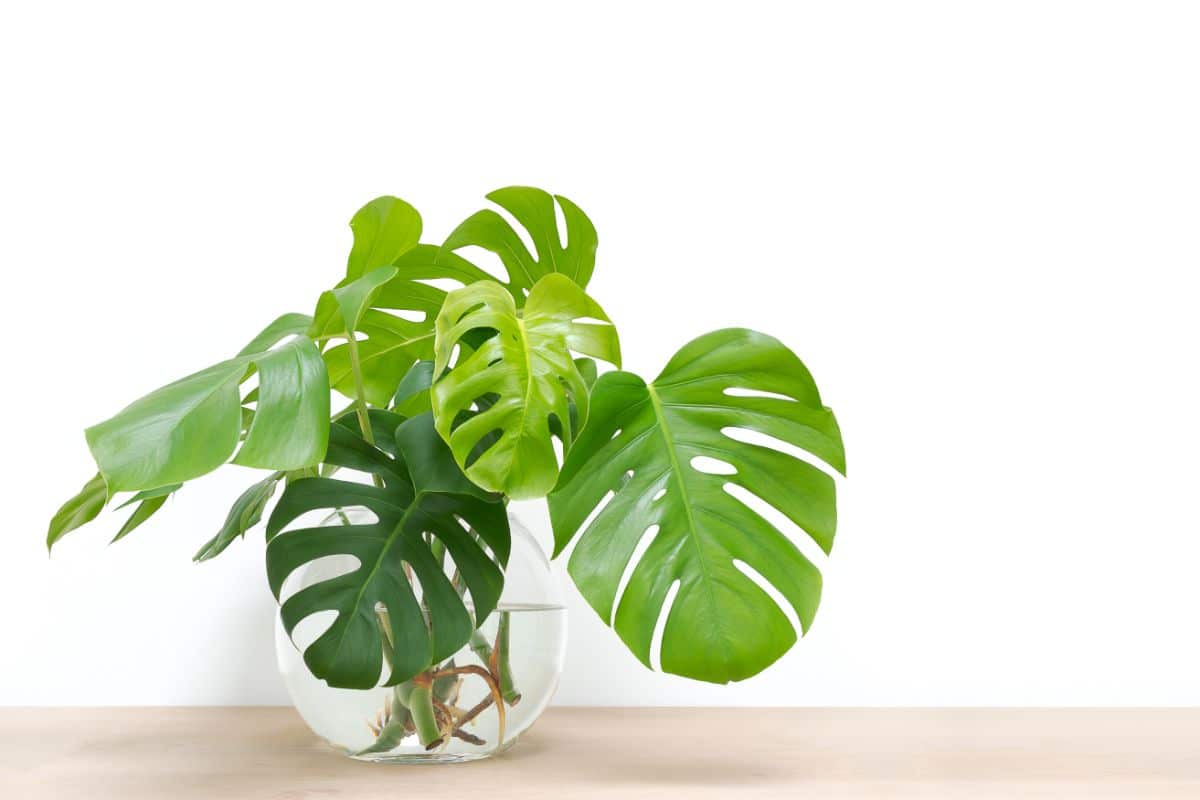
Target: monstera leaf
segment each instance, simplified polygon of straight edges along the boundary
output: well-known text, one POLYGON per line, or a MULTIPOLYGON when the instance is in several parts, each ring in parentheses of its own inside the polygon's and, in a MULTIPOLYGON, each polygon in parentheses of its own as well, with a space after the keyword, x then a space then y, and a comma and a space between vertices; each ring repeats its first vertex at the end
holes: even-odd
POLYGON ((348 397, 355 397, 353 356, 348 338, 352 329, 358 336, 355 346, 367 401, 378 406, 386 405, 400 380, 418 360, 433 360, 434 321, 447 295, 446 290, 427 284, 427 280, 449 280, 463 285, 489 279, 489 275, 459 257, 429 245, 418 245, 397 260, 394 265, 374 271, 327 293, 318 306, 313 333, 318 340, 340 338, 346 341, 327 350, 325 356, 332 387, 348 397), (348 325, 342 305, 347 306, 352 327, 348 325), (395 312, 408 313, 411 318, 399 316, 395 312))
POLYGON ((506 287, 520 306, 537 280, 549 274, 561 273, 582 288, 586 287, 594 268, 597 239, 595 228, 583 211, 566 198, 531 187, 514 186, 493 191, 486 197, 510 213, 526 230, 533 242, 536 255, 531 254, 509 222, 497 212, 486 209, 474 214, 458 226, 443 243, 443 250, 452 251, 469 246, 479 246, 494 253, 501 259, 509 278, 506 287), (560 241, 555 208, 556 201, 565 221, 566 243, 560 241))
POLYGON ((496 607, 511 544, 506 513, 500 498, 476 488, 457 467, 428 413, 408 420, 375 410, 371 421, 378 441, 386 435, 378 427, 389 416, 394 424, 390 445, 396 458, 341 424, 332 426, 326 463, 368 473, 380 479, 381 487, 322 477, 296 480, 286 488, 268 522, 267 570, 270 586, 278 600, 286 578, 300 567, 327 556, 352 556, 358 565, 352 571, 301 589, 281 603, 281 620, 290 634, 304 618, 322 611, 336 611, 334 622, 305 650, 304 659, 313 674, 335 687, 367 689, 380 682, 384 645, 378 611, 386 610, 391 627, 389 686, 407 680, 433 663, 445 659, 467 643, 474 628, 496 607), (283 530, 299 516, 315 509, 335 510, 363 506, 377 518, 374 523, 283 530), (471 597, 474 616, 435 554, 445 549, 471 597), (419 600, 404 571, 407 564, 422 590, 419 600), (463 525, 478 533, 477 540, 463 525))
POLYGON ((353 234, 353 245, 348 258, 346 277, 349 282, 377 268, 390 265, 418 243, 422 229, 422 222, 419 212, 404 200, 390 196, 381 196, 367 203, 355 213, 350 223, 353 234))
POLYGON ((326 369, 314 342, 300 335, 311 321, 302 315, 287 315, 273 323, 237 356, 168 385, 134 402, 114 417, 86 430, 86 437, 110 496, 118 492, 154 489, 196 478, 222 465, 237 451, 234 464, 273 469, 291 469, 317 464, 324 454, 329 425, 329 395, 326 369), (256 410, 239 449, 243 422, 239 384, 256 371, 259 377, 256 410), (294 337, 276 347, 286 337, 294 337))
POLYGON ((792 607, 805 631, 812 622, 821 591, 821 573, 784 534, 725 488, 731 484, 763 500, 801 528, 826 552, 831 548, 836 524, 834 480, 802 458, 726 435, 731 428, 763 433, 844 472, 844 455, 838 426, 801 361, 776 339, 751 331, 731 328, 701 336, 679 351, 652 384, 627 371, 601 375, 593 390, 589 420, 567 456, 558 486, 549 498, 557 555, 575 538, 568 570, 585 598, 645 664, 650 665, 651 640, 670 586, 680 585, 665 621, 660 660, 665 671, 716 683, 745 679, 769 666, 793 644, 797 637, 786 615, 738 564, 766 579, 792 607), (653 537, 618 599, 618 587, 642 537, 654 527, 653 537), (701 457, 725 463, 719 470, 697 468, 701 457), (611 491, 611 500, 580 530, 611 491))
POLYGON ((541 497, 554 487, 559 467, 552 441, 552 426, 560 430, 567 442, 576 434, 575 417, 581 426, 587 416, 588 388, 571 352, 599 358, 619 366, 620 350, 616 332, 601 308, 565 275, 551 274, 536 282, 521 313, 508 291, 494 281, 479 282, 450 293, 438 317, 432 401, 438 429, 469 478, 483 488, 520 499, 541 497), (497 331, 472 350, 462 346, 464 337, 477 330, 497 331), (480 441, 497 432, 496 440, 480 452, 480 441), (460 353, 452 371, 445 372, 457 347, 460 353), (598 322, 581 322, 584 317, 598 322))
POLYGON ((309 334, 320 343, 339 338, 344 341, 324 351, 332 388, 349 397, 357 397, 357 379, 368 402, 377 406, 385 406, 400 380, 416 361, 433 358, 434 320, 448 292, 427 282, 441 280, 465 285, 491 276, 458 256, 435 246, 418 244, 422 219, 413 207, 396 197, 378 197, 359 210, 351 221, 354 240, 344 280, 334 289, 321 295, 309 334))

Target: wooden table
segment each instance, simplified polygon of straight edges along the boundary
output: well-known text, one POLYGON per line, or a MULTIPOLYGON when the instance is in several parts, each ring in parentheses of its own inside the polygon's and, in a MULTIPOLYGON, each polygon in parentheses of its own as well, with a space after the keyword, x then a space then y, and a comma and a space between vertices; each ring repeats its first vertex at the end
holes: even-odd
POLYGON ((236 798, 240 800, 494 799, 685 798, 795 797, 800 798, 1200 798, 1200 710, 585 709, 553 708, 513 750, 498 758, 460 765, 407 767, 359 763, 338 755, 315 740, 290 708, 0 709, 0 797, 4 800, 236 798))

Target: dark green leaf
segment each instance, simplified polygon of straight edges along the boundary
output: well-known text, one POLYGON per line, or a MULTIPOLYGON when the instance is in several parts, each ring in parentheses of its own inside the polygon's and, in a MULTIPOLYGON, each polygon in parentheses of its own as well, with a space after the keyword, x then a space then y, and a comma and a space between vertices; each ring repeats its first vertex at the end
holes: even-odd
MULTIPOLYGON (((390 411, 372 408, 368 410, 368 418, 375 446, 394 458, 398 456, 394 434, 398 427, 405 421, 406 417, 390 411)), ((362 432, 357 413, 348 413, 338 419, 337 424, 342 425, 360 436, 362 432)))
POLYGON ((277 598, 285 580, 295 570, 319 558, 335 555, 352 555, 359 563, 354 571, 304 587, 281 604, 281 618, 289 634, 301 620, 323 610, 337 611, 333 624, 304 651, 305 662, 314 675, 337 687, 365 689, 377 685, 383 666, 384 643, 376 612, 379 605, 386 610, 391 627, 389 686, 401 682, 454 653, 468 641, 476 621, 431 552, 429 541, 438 540, 452 559, 473 600, 475 619, 484 620, 498 602, 510 545, 505 505, 467 481, 434 429, 431 416, 427 414, 403 422, 395 432, 396 460, 343 425, 332 426, 327 463, 370 473, 382 480, 382 487, 327 478, 311 478, 293 482, 286 488, 268 523, 267 563, 269 583, 277 598), (306 512, 363 506, 378 518, 375 523, 284 530, 285 526, 306 512), (422 589, 419 601, 405 576, 404 565, 409 564, 422 589), (492 556, 465 530, 460 520, 477 532, 492 556))
POLYGON ((734 564, 741 561, 773 585, 792 606, 805 631, 812 621, 821 591, 821 573, 786 536, 724 488, 735 484, 783 513, 828 553, 837 527, 834 482, 822 469, 774 448, 740 442, 723 432, 733 427, 768 435, 844 471, 844 456, 839 429, 831 411, 822 404, 812 376, 796 356, 776 339, 749 330, 731 329, 707 334, 684 346, 651 385, 627 371, 601 375, 592 392, 590 417, 567 457, 558 484, 549 501, 557 554, 577 538, 568 569, 584 597, 645 664, 650 665, 651 639, 665 598, 674 581, 680 586, 665 622, 660 663, 665 671, 717 683, 748 678, 770 665, 796 641, 795 630, 772 598, 734 564), (659 527, 619 598, 617 589, 642 535, 655 525, 659 527), (692 466, 697 457, 713 458, 733 468, 732 474, 713 474, 692 466), (616 493, 581 532, 581 527, 610 491, 616 493))
POLYGON ((434 364, 433 360, 422 360, 413 364, 400 382, 393 400, 393 410, 406 416, 416 416, 421 413, 431 410, 430 391, 432 384, 434 364))

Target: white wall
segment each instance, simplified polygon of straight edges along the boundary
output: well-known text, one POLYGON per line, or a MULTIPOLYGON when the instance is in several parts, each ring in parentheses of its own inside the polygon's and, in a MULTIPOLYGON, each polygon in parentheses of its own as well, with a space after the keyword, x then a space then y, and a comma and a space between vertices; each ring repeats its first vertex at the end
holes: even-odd
POLYGON ((47 560, 43 540, 47 517, 92 472, 80 430, 147 390, 231 353, 277 312, 306 309, 344 268, 350 213, 375 194, 398 193, 420 207, 435 241, 500 185, 528 182, 569 195, 593 216, 602 240, 593 292, 620 326, 629 368, 651 375, 682 342, 715 326, 750 325, 786 339, 809 364, 844 427, 851 469, 822 609, 812 634, 766 674, 739 686, 711 687, 645 672, 571 590, 572 644, 559 702, 670 704, 1194 704, 1200 701, 1200 581, 1197 269, 1200 265, 1200 9, 1190 3, 942 3, 540 5, 336 4, 322 14, 295 4, 8 4, 0 17, 0 254, 5 304, 4 534, 0 540, 0 704, 286 703, 273 664, 260 532, 208 565, 189 563, 249 474, 237 467, 189 486, 148 526, 108 549, 117 516, 73 534, 47 560))

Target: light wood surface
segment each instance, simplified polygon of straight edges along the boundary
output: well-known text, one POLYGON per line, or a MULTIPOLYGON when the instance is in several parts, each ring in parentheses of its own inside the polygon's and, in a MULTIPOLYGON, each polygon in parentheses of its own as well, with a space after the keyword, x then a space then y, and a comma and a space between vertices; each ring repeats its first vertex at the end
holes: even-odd
POLYGON ((164 708, 58 709, 0 709, 0 797, 5 800, 237 798, 241 800, 310 800, 397 798, 492 799, 685 798, 789 797, 804 798, 1200 798, 1200 710, 1175 710, 551 709, 514 749, 497 758, 468 764, 409 767, 367 764, 349 760, 317 742, 290 708, 164 708))

